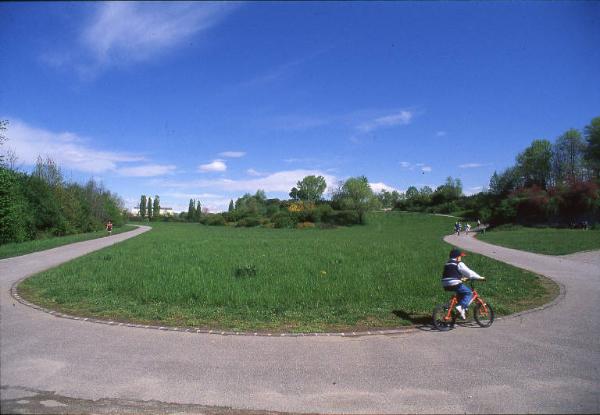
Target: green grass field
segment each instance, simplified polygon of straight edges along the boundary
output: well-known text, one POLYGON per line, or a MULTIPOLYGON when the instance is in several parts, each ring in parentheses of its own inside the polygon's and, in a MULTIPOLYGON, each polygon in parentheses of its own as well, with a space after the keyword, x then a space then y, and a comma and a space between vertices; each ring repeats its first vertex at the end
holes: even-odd
POLYGON ((549 228, 536 228, 515 227, 507 229, 491 230, 477 237, 483 241, 511 248, 537 253, 551 255, 565 255, 581 251, 594 250, 600 249, 600 230, 561 229, 549 228))
MULTIPOLYGON (((451 229, 455 219, 421 214, 377 213, 370 216, 368 225, 322 230, 209 227, 193 224, 153 224, 153 230, 137 237, 78 259, 24 281, 19 288, 22 295, 35 303, 73 314, 152 324, 243 330, 265 330, 297 332, 379 328, 429 322, 433 306, 450 298, 440 287, 440 273, 451 247, 442 241, 442 236, 451 229)), ((467 257, 467 264, 489 279, 478 285, 480 294, 494 305, 499 314, 507 314, 547 302, 558 292, 555 285, 528 272, 474 254, 467 257)))
MULTIPOLYGON (((62 246, 68 244, 107 236, 107 232, 103 230, 94 232, 57 237, 28 241, 20 243, 12 243, 0 245, 0 259, 17 256, 62 246)), ((134 227, 126 225, 119 228, 113 228, 113 235, 135 229, 134 227)))

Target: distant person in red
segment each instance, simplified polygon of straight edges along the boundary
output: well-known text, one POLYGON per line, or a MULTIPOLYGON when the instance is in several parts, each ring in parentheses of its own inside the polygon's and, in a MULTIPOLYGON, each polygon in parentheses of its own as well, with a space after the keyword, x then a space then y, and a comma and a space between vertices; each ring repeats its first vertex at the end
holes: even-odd
POLYGON ((111 236, 112 232, 113 226, 112 222, 110 220, 107 222, 106 229, 108 233, 108 236, 111 236))

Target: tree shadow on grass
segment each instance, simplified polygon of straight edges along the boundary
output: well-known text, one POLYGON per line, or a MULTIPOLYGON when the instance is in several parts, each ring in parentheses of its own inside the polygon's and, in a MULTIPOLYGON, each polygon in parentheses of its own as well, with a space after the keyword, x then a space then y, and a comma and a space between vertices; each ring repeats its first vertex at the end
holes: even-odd
POLYGON ((402 310, 394 310, 391 312, 399 318, 410 322, 415 325, 417 329, 425 331, 429 331, 433 330, 432 319, 431 321, 431 316, 428 316, 420 314, 408 313, 402 310))

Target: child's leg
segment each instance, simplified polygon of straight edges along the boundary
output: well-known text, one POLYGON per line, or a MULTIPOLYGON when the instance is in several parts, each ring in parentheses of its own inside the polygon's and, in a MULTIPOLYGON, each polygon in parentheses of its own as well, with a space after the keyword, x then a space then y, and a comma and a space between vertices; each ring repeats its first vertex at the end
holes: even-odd
POLYGON ((462 309, 467 309, 472 297, 473 296, 472 291, 469 287, 464 284, 460 284, 456 290, 456 291, 459 296, 459 304, 464 308, 462 309))

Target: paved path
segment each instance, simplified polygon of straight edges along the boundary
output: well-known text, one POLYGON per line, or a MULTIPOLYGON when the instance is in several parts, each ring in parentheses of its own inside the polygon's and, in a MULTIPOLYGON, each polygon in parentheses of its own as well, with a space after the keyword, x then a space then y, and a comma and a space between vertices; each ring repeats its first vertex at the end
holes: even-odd
POLYGON ((553 306, 540 311, 498 321, 490 328, 463 327, 444 333, 423 329, 392 336, 289 338, 250 337, 191 334, 102 325, 57 318, 14 302, 8 291, 14 281, 94 249, 134 235, 127 233, 0 262, 1 314, 0 330, 1 366, 0 379, 3 411, 68 411, 70 404, 75 412, 106 412, 108 408, 131 412, 154 411, 220 413, 217 407, 298 412, 391 413, 424 412, 478 412, 482 413, 519 412, 600 412, 600 322, 598 308, 600 301, 600 266, 596 263, 525 253, 483 243, 469 237, 447 237, 448 242, 549 276, 564 286, 564 297, 553 306))

